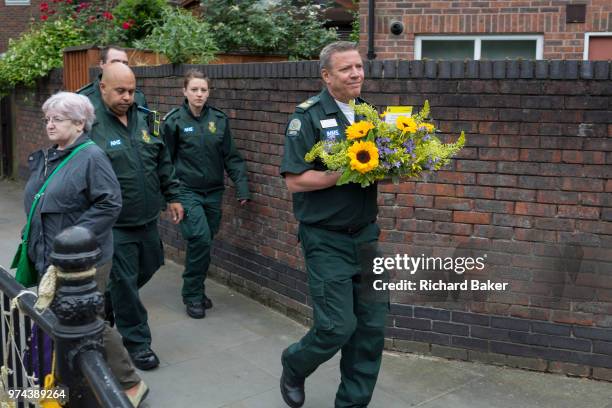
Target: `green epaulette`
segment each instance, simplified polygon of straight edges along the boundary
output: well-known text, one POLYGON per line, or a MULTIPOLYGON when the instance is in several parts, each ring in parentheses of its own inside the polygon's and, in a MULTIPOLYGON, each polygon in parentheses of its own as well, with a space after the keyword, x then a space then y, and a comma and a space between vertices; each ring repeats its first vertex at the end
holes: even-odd
POLYGON ((319 95, 312 97, 298 105, 297 104, 296 111, 297 112, 303 112, 309 109, 320 101, 320 99, 319 95))
POLYGON ((222 111, 221 110, 211 106, 209 106, 210 109, 215 112, 215 114, 219 117, 221 117, 224 118, 228 116, 222 111))
POLYGON ((162 120, 165 121, 171 116, 175 113, 179 111, 180 109, 180 107, 175 107, 177 108, 174 108, 165 115, 162 120))
POLYGON ((93 90, 93 82, 92 82, 85 85, 76 91, 77 94, 81 94, 86 95, 92 92, 93 90), (91 92, 90 90, 91 87, 91 92))

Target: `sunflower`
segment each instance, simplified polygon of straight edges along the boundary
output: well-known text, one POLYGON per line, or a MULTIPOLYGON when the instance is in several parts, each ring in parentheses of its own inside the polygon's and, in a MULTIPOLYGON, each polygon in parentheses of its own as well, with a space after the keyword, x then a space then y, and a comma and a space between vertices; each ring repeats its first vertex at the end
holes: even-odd
POLYGON ((364 121, 360 121, 353 124, 346 128, 346 136, 348 140, 352 140, 361 138, 366 136, 369 131, 375 127, 371 122, 364 121))
POLYGON ((379 163, 379 153, 374 143, 366 141, 367 142, 356 142, 349 147, 347 153, 350 159, 350 165, 352 170, 355 170, 362 174, 366 173, 378 167, 379 163))
POLYGON ((404 116, 399 116, 396 120, 396 127, 404 133, 406 132, 413 133, 417 131, 417 125, 413 118, 404 116))

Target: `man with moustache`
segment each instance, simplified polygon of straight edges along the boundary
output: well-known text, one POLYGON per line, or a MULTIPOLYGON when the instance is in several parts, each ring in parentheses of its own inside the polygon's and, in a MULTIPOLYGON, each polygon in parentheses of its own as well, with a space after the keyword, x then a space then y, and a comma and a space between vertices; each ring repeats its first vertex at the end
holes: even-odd
POLYGON ((380 230, 376 224, 377 210, 377 184, 365 188, 353 183, 336 186, 341 173, 327 171, 321 162, 307 163, 303 157, 317 142, 325 140, 333 141, 345 139, 345 129, 357 120, 349 102, 364 103, 359 97, 364 79, 363 63, 355 43, 341 41, 327 45, 320 53, 320 69, 325 88, 321 93, 298 105, 286 128, 284 154, 281 171, 289 191, 293 193, 294 214, 299 222, 299 238, 303 249, 313 310, 313 327, 300 341, 289 346, 281 355, 283 369, 280 386, 283 399, 292 408, 301 407, 304 402, 304 381, 311 373, 341 350, 340 372, 342 380, 335 399, 335 407, 366 407, 370 402, 380 367, 384 341, 385 320, 389 305, 387 293, 375 294, 371 285, 373 260, 378 251, 377 242, 380 230))
POLYGON ((147 121, 147 113, 134 103, 135 77, 130 68, 123 64, 115 63, 105 67, 100 83, 101 105, 96 108, 96 118, 90 134, 91 139, 107 153, 120 184, 123 201, 123 208, 113 229, 114 251, 109 286, 117 327, 123 338, 124 344, 137 368, 144 370, 153 369, 159 365, 159 359, 151 349, 151 334, 147 319, 147 312, 139 297, 138 290, 147 283, 164 261, 163 249, 157 227, 161 204, 159 198, 160 191, 165 198, 174 223, 179 223, 183 216, 183 209, 179 201, 179 183, 175 175, 168 151, 162 140, 151 134, 147 121))

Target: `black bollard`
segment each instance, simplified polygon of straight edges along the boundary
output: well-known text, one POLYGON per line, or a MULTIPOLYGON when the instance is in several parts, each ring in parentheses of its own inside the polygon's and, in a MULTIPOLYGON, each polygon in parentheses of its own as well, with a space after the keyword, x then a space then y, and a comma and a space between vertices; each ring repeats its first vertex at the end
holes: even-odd
POLYGON ((63 274, 68 275, 63 277, 58 276, 55 296, 50 308, 59 320, 54 329, 56 360, 56 384, 65 387, 68 391, 69 402, 67 406, 71 408, 94 408, 103 406, 124 407, 131 406, 104 360, 103 337, 104 323, 98 316, 103 309, 104 297, 98 290, 93 275, 77 277, 90 269, 99 261, 101 254, 94 235, 86 228, 76 226, 65 229, 55 239, 50 257, 51 263, 63 274))

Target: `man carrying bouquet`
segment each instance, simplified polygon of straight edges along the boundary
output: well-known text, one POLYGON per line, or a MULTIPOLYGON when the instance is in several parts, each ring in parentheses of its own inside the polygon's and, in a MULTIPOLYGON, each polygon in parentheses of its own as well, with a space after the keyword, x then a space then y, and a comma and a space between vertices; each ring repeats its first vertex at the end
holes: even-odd
MULTIPOLYGON (((359 97, 364 79, 363 63, 355 43, 340 41, 328 45, 320 53, 320 65, 321 75, 326 87, 321 93, 298 105, 286 129, 284 154, 281 171, 289 191, 293 193, 293 205, 295 216, 299 223, 299 239, 303 248, 313 310, 313 327, 301 340, 285 349, 281 358, 283 369, 280 386, 283 399, 291 407, 301 407, 304 402, 304 380, 320 366, 341 350, 340 370, 342 379, 335 400, 335 407, 366 407, 371 399, 380 367, 384 342, 385 321, 389 306, 387 293, 375 293, 372 289, 372 262, 378 251, 377 243, 380 230, 376 224, 377 210, 377 183, 365 187, 352 183, 336 186, 341 173, 328 171, 320 161, 307 162, 304 157, 318 141, 334 142, 345 139, 345 129, 355 122, 355 114, 348 102, 364 103, 359 97)), ((367 152, 359 160, 367 166, 367 152)))

